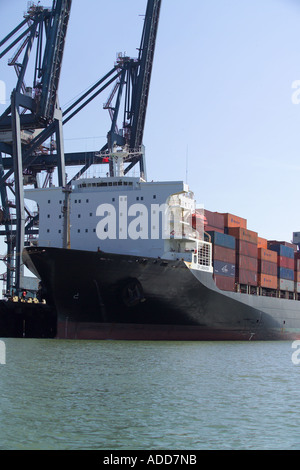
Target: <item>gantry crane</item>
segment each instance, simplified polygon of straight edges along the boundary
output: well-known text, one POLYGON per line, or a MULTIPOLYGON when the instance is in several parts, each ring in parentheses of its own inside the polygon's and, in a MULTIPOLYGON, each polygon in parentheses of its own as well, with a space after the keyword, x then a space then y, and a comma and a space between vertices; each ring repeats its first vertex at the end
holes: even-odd
POLYGON ((148 0, 139 50, 138 59, 119 54, 116 63, 112 69, 63 113, 63 124, 65 124, 93 99, 110 85, 114 85, 111 93, 103 108, 108 109, 111 117, 111 126, 107 136, 107 141, 100 151, 83 153, 84 155, 74 153, 65 155, 66 164, 73 162, 82 163, 83 165, 79 172, 71 179, 74 180, 93 164, 109 164, 109 172, 111 176, 116 176, 112 157, 115 147, 127 150, 128 156, 126 160, 127 166, 124 171, 126 175, 135 165, 139 164, 141 177, 145 179, 145 166, 143 144, 143 137, 151 76, 158 26, 161 4, 161 0, 148 0), (122 124, 118 126, 118 120, 122 116, 122 124))
POLYGON ((161 0, 148 0, 138 57, 132 58, 120 54, 113 68, 70 106, 62 112, 59 106, 57 94, 64 46, 71 5, 71 0, 54 0, 52 9, 31 5, 23 22, 0 42, 0 48, 27 24, 27 28, 0 53, 0 60, 16 43, 21 43, 11 63, 16 69, 18 78, 17 85, 11 96, 11 104, 0 118, 0 193, 3 207, 2 222, 8 247, 7 261, 7 292, 11 289, 15 272, 14 288, 21 289, 21 256, 25 233, 34 235, 37 216, 29 214, 27 221, 25 218, 23 178, 29 178, 29 182, 37 185, 36 174, 46 169, 50 174, 54 168, 58 168, 58 183, 68 193, 71 181, 77 178, 93 164, 108 164, 110 176, 114 176, 115 171, 112 157, 116 147, 126 150, 127 155, 124 173, 128 173, 138 163, 141 177, 145 179, 145 166, 143 144, 143 136, 153 61, 161 4, 161 0), (64 153, 62 131, 62 127, 110 85, 114 86, 104 108, 108 109, 112 120, 106 143, 100 150, 82 153, 64 153), (33 88, 25 87, 24 81, 29 55, 32 49, 33 42, 37 37, 37 44, 33 88), (14 175, 14 184, 16 212, 16 220, 12 221, 7 193, 7 188, 12 186, 8 178, 14 175), (69 182, 65 181, 65 165, 80 165, 80 170, 69 182), (55 135, 55 149, 43 150, 43 144, 55 135), (25 50, 22 65, 16 61, 25 50), (16 266, 13 265, 13 249, 16 253, 16 266), (117 124, 122 112, 122 124, 117 124), (1 152, 7 155, 3 159, 1 152), (11 230, 14 222, 15 229, 11 230))
POLYGON ((36 173, 32 164, 32 159, 39 164, 39 158, 43 151, 43 143, 55 134, 56 140, 56 151, 53 155, 58 172, 58 179, 61 186, 65 186, 65 171, 62 130, 62 114, 59 107, 57 94, 66 35, 71 5, 71 0, 53 0, 52 8, 47 8, 37 5, 31 4, 23 21, 0 42, 0 58, 4 57, 12 48, 18 44, 18 51, 9 62, 15 69, 17 73, 17 83, 11 94, 10 105, 0 117, 0 191, 2 202, 2 214, 8 250, 6 260, 8 268, 6 282, 7 292, 11 289, 15 273, 15 290, 21 289, 22 264, 21 259, 27 222, 30 229, 33 224, 33 218, 25 215, 23 181, 24 177, 32 176, 34 181, 36 173), (29 60, 36 40, 35 63, 32 86, 26 86, 25 83, 29 60), (11 204, 8 197, 9 178, 13 175, 13 181, 14 200, 11 204), (1 158, 3 153, 10 155, 12 166, 5 172, 5 158, 1 158), (10 212, 13 205, 16 212, 14 219, 10 212))

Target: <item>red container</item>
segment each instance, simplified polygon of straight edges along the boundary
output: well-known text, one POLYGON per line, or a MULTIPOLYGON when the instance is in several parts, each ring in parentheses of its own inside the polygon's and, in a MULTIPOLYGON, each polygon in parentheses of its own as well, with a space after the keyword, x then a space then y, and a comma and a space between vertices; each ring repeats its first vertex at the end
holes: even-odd
POLYGON ((257 245, 258 240, 258 236, 257 232, 255 232, 248 230, 244 228, 228 228, 228 234, 235 236, 236 239, 243 240, 257 245))
POLYGON ((294 269, 294 263, 295 265, 294 259, 289 258, 281 256, 279 256, 278 259, 278 266, 281 267, 289 269, 294 269))
POLYGON ((278 258, 277 252, 270 250, 262 248, 258 248, 258 258, 264 260, 271 262, 273 262, 277 264, 277 256, 278 258))
POLYGON ((258 273, 261 273, 277 277, 277 263, 269 262, 271 261, 262 260, 258 260, 258 273))
MULTIPOLYGON (((214 228, 218 228, 224 231, 224 216, 221 214, 216 212, 212 212, 205 209, 204 210, 204 216, 206 217, 207 225, 214 228)), ((213 231, 215 230, 210 230, 213 231)))
POLYGON ((273 276, 266 274, 258 274, 258 285, 262 287, 274 289, 277 289, 277 276, 273 276))
POLYGON ((228 277, 219 275, 214 275, 214 279, 216 284, 219 289, 227 291, 235 291, 235 278, 228 277))
POLYGON ((267 239, 261 238, 262 237, 258 237, 258 248, 262 248, 267 249, 267 239))
POLYGON ((243 269, 238 269, 236 272, 236 282, 240 284, 245 284, 255 286, 259 285, 258 284, 258 276, 256 272, 243 269))
POLYGON ((236 252, 242 255, 253 257, 257 258, 258 252, 257 246, 255 244, 244 240, 236 239, 236 252))
POLYGON ((237 255, 236 258, 236 267, 239 269, 243 269, 251 271, 257 272, 258 268, 258 262, 257 258, 241 255, 237 255))
POLYGON ((188 223, 192 225, 193 228, 199 231, 203 229, 204 231, 206 230, 207 222, 203 209, 196 209, 195 213, 194 213, 188 217, 188 223))
POLYGON ((207 232, 211 231, 215 231, 220 233, 224 233, 224 229, 219 228, 207 225, 206 224, 204 230, 207 232))
POLYGON ((294 274, 294 279, 296 282, 300 282, 300 271, 295 271, 294 274))
POLYGON ((213 260, 219 260, 225 262, 232 263, 230 264, 235 264, 235 250, 216 245, 213 245, 213 250, 212 257, 213 255, 213 260))
POLYGON ((247 228, 247 220, 238 216, 228 213, 224 213, 222 214, 224 217, 224 226, 227 227, 234 227, 247 228))

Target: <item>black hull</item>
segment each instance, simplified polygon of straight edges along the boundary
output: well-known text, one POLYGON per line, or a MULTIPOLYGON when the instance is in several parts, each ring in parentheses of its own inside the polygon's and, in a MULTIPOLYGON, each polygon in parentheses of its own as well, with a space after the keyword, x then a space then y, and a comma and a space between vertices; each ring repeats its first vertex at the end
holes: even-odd
POLYGON ((94 252, 41 247, 25 249, 23 257, 25 265, 43 281, 47 303, 55 308, 57 313, 57 337, 72 339, 194 340, 283 340, 300 338, 300 301, 255 296, 221 291, 216 286, 210 273, 189 270, 184 262, 94 252))

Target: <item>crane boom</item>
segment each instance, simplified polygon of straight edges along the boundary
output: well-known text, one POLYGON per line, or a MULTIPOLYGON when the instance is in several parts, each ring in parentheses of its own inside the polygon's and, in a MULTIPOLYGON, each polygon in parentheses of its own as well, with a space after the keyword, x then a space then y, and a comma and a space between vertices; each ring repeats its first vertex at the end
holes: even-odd
POLYGON ((130 143, 130 148, 134 149, 139 148, 142 144, 145 121, 148 98, 155 46, 157 33, 160 10, 161 4, 161 0, 148 0, 144 26, 141 40, 139 60, 140 64, 140 68, 132 102, 133 107, 132 112, 132 117, 130 143))
POLYGON ((71 5, 71 0, 55 0, 54 6, 52 10, 50 29, 50 36, 47 42, 43 60, 43 66, 42 87, 40 109, 40 113, 44 118, 49 119, 53 117, 55 106, 60 75, 63 53, 71 5))
MULTIPOLYGON (((137 60, 127 57, 118 56, 118 65, 122 73, 123 78, 118 83, 119 88, 115 108, 109 107, 112 120, 112 125, 108 135, 108 144, 102 149, 114 153, 114 146, 125 147, 130 150, 131 155, 127 159, 128 166, 124 169, 124 174, 128 173, 138 162, 140 165, 140 174, 144 179, 145 175, 143 148, 143 137, 150 84, 157 32, 161 5, 161 0, 148 0, 138 58, 137 60), (122 131, 117 131, 116 123, 120 107, 120 100, 124 86, 126 87, 125 98, 126 101, 122 131)), ((114 174, 112 162, 110 159, 110 175, 114 174)))

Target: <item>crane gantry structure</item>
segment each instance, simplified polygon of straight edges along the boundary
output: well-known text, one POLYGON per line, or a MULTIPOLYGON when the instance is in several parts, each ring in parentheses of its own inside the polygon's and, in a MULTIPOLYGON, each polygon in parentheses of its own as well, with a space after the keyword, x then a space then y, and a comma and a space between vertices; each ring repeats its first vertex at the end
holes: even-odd
POLYGON ((71 181, 77 178, 93 164, 109 164, 109 174, 114 176, 113 154, 116 148, 126 149, 127 153, 125 175, 138 163, 141 177, 145 179, 145 165, 143 145, 143 137, 158 24, 161 4, 161 0, 148 0, 146 10, 138 57, 132 58, 119 54, 113 68, 100 79, 65 110, 60 109, 58 97, 58 88, 62 66, 62 61, 71 7, 71 0, 53 0, 52 9, 31 3, 22 22, 0 41, 0 60, 14 47, 18 49, 8 64, 16 69, 17 83, 11 94, 10 104, 0 117, 0 192, 2 208, 0 215, 0 224, 4 227, 0 231, 0 235, 4 235, 7 246, 7 254, 4 259, 7 267, 5 278, 7 291, 22 289, 22 253, 26 237, 35 237, 38 233, 38 214, 32 213, 24 206, 24 184, 31 184, 39 188, 38 174, 46 170, 45 187, 51 180, 51 175, 56 168, 58 175, 58 184, 69 192, 71 181), (111 117, 111 126, 107 134, 107 141, 100 150, 82 153, 64 153, 63 126, 110 85, 112 86, 112 91, 104 106, 108 110, 111 117), (26 86, 25 82, 29 65, 29 56, 35 53, 32 85, 26 86), (70 181, 66 181, 65 169, 68 165, 79 166, 80 170, 70 181), (7 195, 11 192, 13 200, 7 195))

